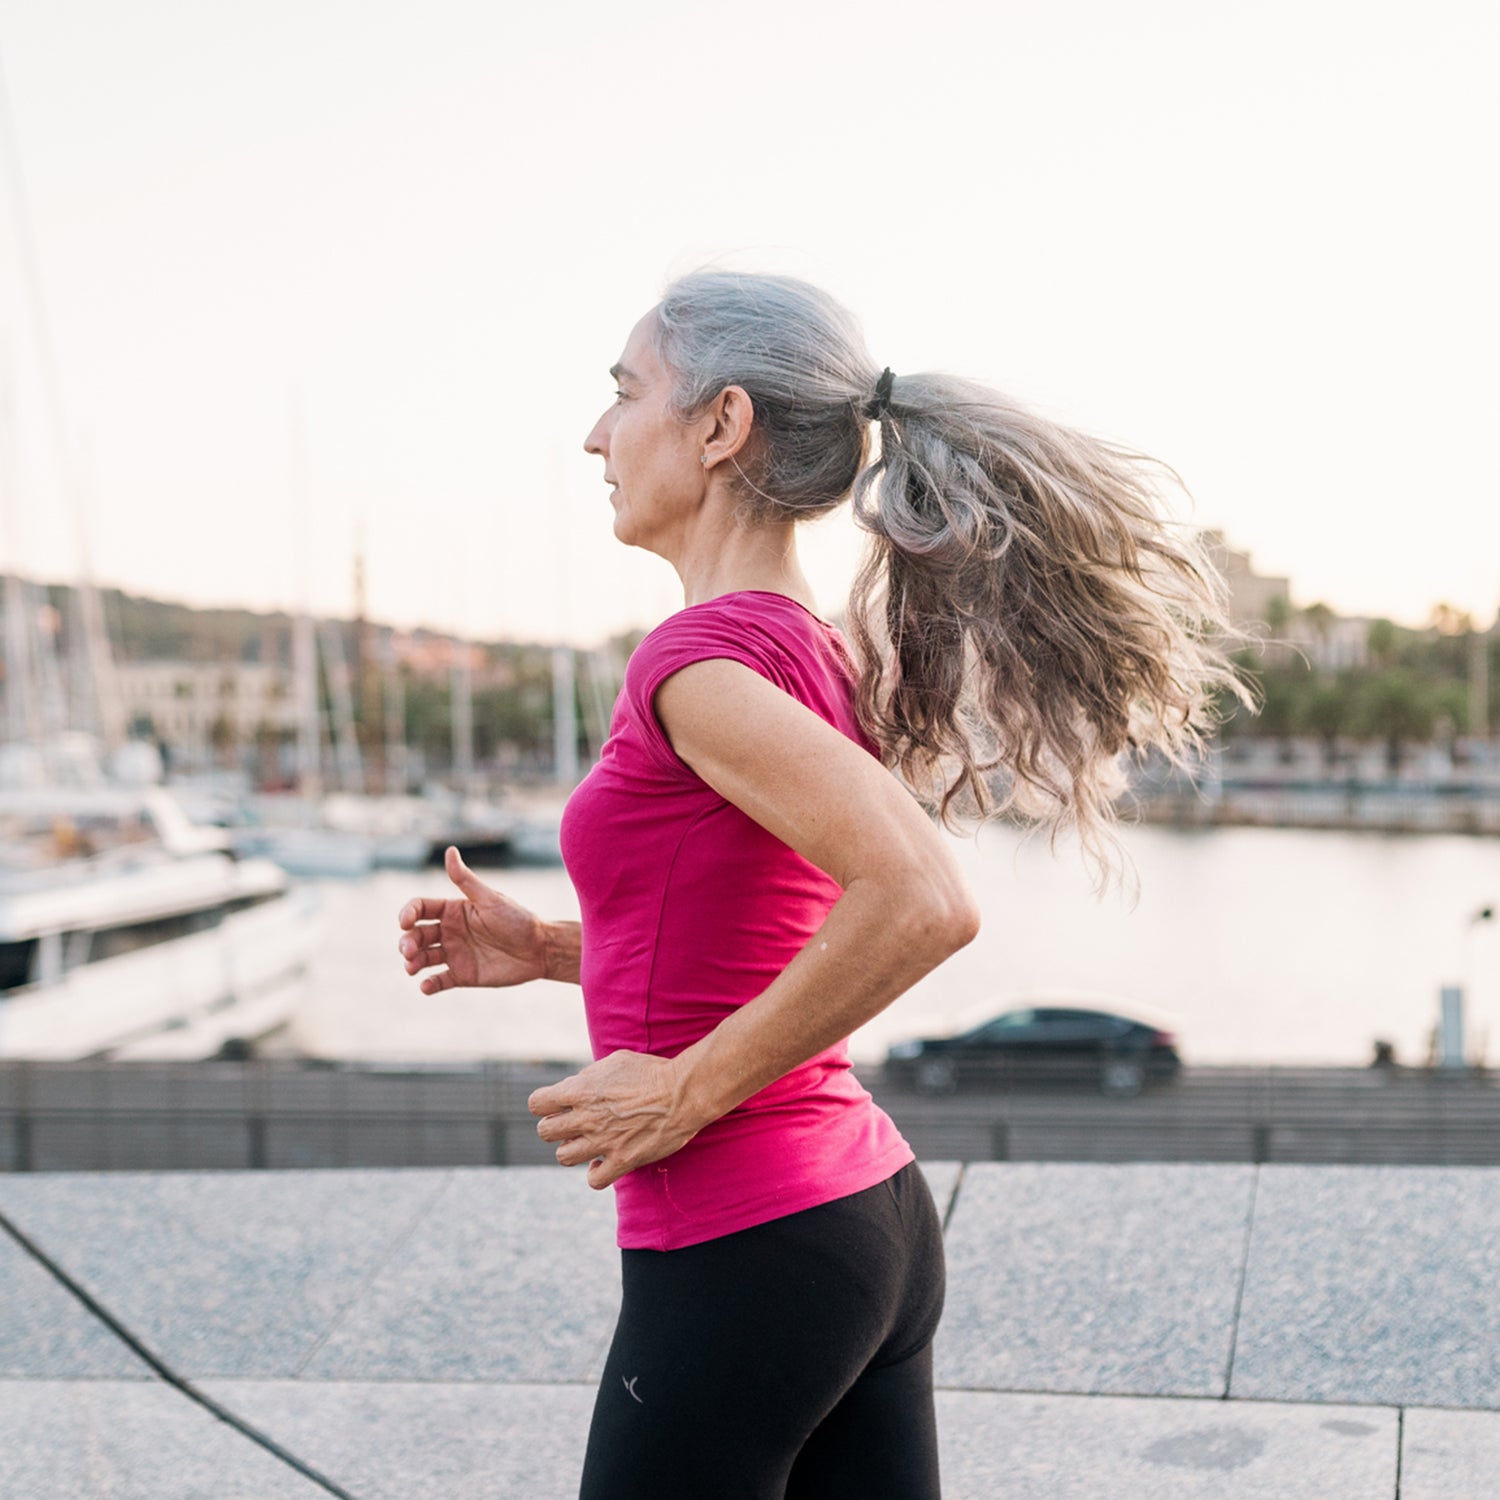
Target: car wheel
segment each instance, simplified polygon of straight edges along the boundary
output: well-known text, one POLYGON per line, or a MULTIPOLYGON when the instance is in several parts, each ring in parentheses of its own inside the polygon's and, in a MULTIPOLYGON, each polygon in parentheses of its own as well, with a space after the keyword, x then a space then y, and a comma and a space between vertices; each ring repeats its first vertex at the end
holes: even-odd
POLYGON ((913 1081, 916 1091, 927 1095, 950 1094, 956 1090, 956 1074, 952 1060, 940 1058, 919 1059, 914 1067, 913 1081))
POLYGON ((1140 1061, 1122 1058, 1106 1058, 1101 1069, 1101 1092, 1112 1097, 1134 1097, 1140 1093, 1144 1083, 1145 1068, 1140 1061))

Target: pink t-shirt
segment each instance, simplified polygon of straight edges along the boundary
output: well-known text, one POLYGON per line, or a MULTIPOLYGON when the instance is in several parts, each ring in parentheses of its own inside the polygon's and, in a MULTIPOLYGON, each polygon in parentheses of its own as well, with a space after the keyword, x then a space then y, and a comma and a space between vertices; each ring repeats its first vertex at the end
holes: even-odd
MULTIPOLYGON (((753 669, 873 753, 852 711, 853 669, 840 634, 789 597, 746 590, 687 607, 653 630, 633 653, 600 760, 570 798, 562 822, 562 851, 582 907, 582 992, 595 1058, 620 1049, 673 1057, 764 990, 811 937, 841 893, 837 883, 710 788, 673 751, 654 712, 655 691, 669 675, 698 660, 727 657, 753 669)), ((907 1143, 851 1073, 845 1041, 822 1052, 709 1125, 672 1157, 628 1174, 616 1184, 619 1243, 624 1248, 672 1249, 708 1240, 857 1192, 885 1179, 914 1157, 907 1143)))

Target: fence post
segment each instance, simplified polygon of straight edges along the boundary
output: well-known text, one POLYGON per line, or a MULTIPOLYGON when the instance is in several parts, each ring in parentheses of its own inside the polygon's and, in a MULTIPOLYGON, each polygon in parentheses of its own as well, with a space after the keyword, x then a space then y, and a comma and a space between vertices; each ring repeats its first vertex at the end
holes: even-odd
POLYGON ((1464 1020, 1464 992, 1460 985, 1444 985, 1440 990, 1439 1068, 1450 1072, 1465 1067, 1464 1020))
POLYGON ((251 1169, 266 1169, 268 1162, 267 1117, 269 1094, 268 1074, 269 1063, 266 1058, 245 1060, 242 1064, 242 1081, 246 1086, 245 1092, 249 1096, 246 1120, 247 1132, 248 1164, 251 1169))
POLYGON ((506 1166, 508 1161, 508 1150, 506 1122, 502 1115, 497 1114, 490 1116, 489 1127, 490 1141, 489 1164, 493 1166, 506 1166))
POLYGON ((991 1161, 1009 1161, 1009 1130, 1008 1121, 1002 1119, 991 1122, 991 1161))
POLYGON ((24 1060, 19 1063, 17 1099, 18 1107, 16 1118, 16 1171, 33 1171, 33 1143, 31 1105, 31 1066, 24 1060))
POLYGON ((1252 1139, 1252 1162, 1256 1164, 1269 1163, 1271 1151, 1272 1129, 1270 1124, 1262 1122, 1254 1125, 1252 1139))
POLYGON ((267 1165, 267 1143, 266 1120, 264 1113, 256 1109, 247 1116, 247 1128, 249 1160, 248 1164, 251 1169, 265 1169, 267 1165))

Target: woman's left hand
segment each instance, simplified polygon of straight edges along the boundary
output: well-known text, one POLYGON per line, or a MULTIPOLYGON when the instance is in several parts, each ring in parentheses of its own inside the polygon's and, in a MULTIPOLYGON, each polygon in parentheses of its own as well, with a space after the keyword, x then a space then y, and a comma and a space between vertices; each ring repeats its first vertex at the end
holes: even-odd
POLYGON ((696 1134, 701 1125, 684 1123, 678 1065, 674 1060, 620 1049, 558 1083, 534 1091, 527 1100, 530 1111, 539 1117, 538 1136, 557 1145, 556 1158, 562 1166, 589 1164, 588 1183, 595 1189, 604 1189, 629 1172, 675 1153, 696 1134))

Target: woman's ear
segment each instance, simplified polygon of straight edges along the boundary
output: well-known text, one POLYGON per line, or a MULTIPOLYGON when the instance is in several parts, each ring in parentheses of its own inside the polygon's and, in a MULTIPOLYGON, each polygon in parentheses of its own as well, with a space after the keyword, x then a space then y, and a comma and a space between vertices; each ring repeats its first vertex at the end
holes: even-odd
POLYGON ((705 416, 707 431, 703 443, 704 465, 711 470, 719 462, 735 457, 749 439, 754 419, 753 401, 742 387, 732 385, 725 388, 710 406, 705 416))

